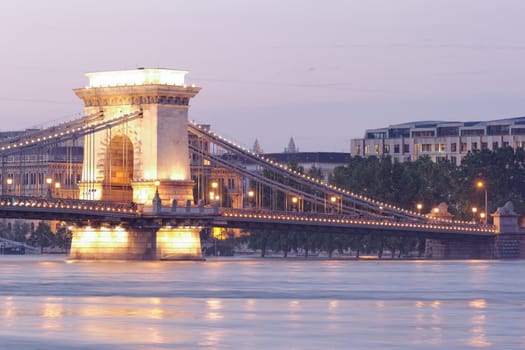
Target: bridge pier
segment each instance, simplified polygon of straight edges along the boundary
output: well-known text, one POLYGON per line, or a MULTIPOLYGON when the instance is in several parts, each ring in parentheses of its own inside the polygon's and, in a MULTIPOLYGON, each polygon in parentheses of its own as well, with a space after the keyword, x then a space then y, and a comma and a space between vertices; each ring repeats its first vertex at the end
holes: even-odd
POLYGON ((514 208, 512 202, 507 202, 504 206, 497 209, 496 212, 492 215, 494 219, 494 223, 497 228, 498 235, 495 241, 495 258, 502 259, 508 259, 525 258, 525 231, 521 230, 518 224, 519 215, 514 212, 514 208))
POLYGON ((480 238, 455 238, 433 239, 427 239, 425 243, 425 258, 430 259, 490 259, 494 257, 494 237, 487 237, 487 238, 480 240, 480 238))
POLYGON ((182 227, 142 228, 102 227, 96 228, 87 226, 73 229, 70 259, 77 260, 202 260, 200 236, 200 228, 192 227, 188 228, 182 227))

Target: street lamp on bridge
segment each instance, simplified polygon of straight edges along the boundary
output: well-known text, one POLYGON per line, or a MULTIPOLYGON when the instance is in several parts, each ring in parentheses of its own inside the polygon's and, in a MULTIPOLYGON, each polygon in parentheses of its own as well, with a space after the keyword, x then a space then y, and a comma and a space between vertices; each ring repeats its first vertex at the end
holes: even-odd
POLYGON ((423 204, 419 203, 417 203, 416 206, 417 210, 419 215, 421 215, 422 207, 423 209, 423 204))
POLYGON ((486 183, 480 180, 478 182, 477 180, 476 187, 479 189, 483 189, 484 191, 484 211, 483 224, 486 224, 486 221, 488 217, 488 196, 486 183))
POLYGON ((254 195, 255 197, 255 192, 251 189, 247 191, 248 199, 248 207, 251 208, 253 203, 254 195))
POLYGON ((60 197, 60 190, 61 186, 60 182, 55 182, 56 197, 60 197))
POLYGON ((478 209, 477 207, 472 207, 471 209, 473 216, 473 222, 476 222, 476 216, 478 209))
POLYGON ((52 179, 53 178, 50 177, 46 178, 47 190, 47 197, 51 198, 52 196, 51 183, 52 185, 52 179))
POLYGON ((11 192, 11 187, 13 183, 13 179, 10 177, 8 177, 6 181, 6 182, 8 186, 8 193, 10 196, 11 192))
POLYGON ((342 213, 342 199, 339 197, 335 196, 331 196, 330 198, 330 202, 331 202, 333 206, 333 210, 336 212, 338 212, 342 213), (339 204, 338 202, 339 200, 339 204))

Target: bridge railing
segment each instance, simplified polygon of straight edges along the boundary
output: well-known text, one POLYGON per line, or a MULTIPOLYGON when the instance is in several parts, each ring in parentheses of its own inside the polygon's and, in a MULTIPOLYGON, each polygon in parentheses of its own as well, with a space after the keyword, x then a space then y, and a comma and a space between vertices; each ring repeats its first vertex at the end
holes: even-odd
POLYGON ((56 208, 96 211, 114 211, 134 213, 137 211, 137 204, 132 202, 116 202, 102 201, 88 200, 68 199, 49 197, 23 196, 0 195, 0 206, 8 207, 12 207, 16 206, 21 207, 56 208))

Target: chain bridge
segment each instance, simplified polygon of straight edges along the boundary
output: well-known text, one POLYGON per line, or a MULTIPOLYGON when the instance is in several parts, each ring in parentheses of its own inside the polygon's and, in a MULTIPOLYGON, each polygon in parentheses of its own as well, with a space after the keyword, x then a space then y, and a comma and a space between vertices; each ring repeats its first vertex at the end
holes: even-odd
POLYGON ((188 120, 189 100, 201 90, 184 84, 185 71, 157 69, 140 69, 129 71, 88 73, 89 86, 73 90, 84 101, 86 116, 42 130, 29 130, 0 138, 0 154, 2 159, 0 213, 3 219, 58 220, 72 226, 73 235, 71 259, 201 259, 200 233, 203 229, 218 228, 252 230, 266 229, 332 233, 412 236, 434 241, 451 253, 445 256, 488 258, 497 256, 494 247, 508 220, 515 220, 515 214, 495 216, 495 227, 451 220, 445 211, 426 215, 367 197, 330 184, 326 180, 313 177, 247 149, 211 131, 209 126, 188 120))

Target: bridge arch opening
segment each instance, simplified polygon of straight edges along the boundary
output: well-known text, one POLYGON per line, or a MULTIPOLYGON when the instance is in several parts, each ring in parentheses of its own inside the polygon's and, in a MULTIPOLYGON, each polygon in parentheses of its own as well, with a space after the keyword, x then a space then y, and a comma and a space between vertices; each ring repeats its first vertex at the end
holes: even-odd
POLYGON ((106 157, 103 187, 104 187, 102 200, 117 201, 132 201, 133 197, 133 190, 131 184, 133 179, 134 157, 133 145, 129 137, 125 135, 116 135, 111 138, 106 153, 106 157))

